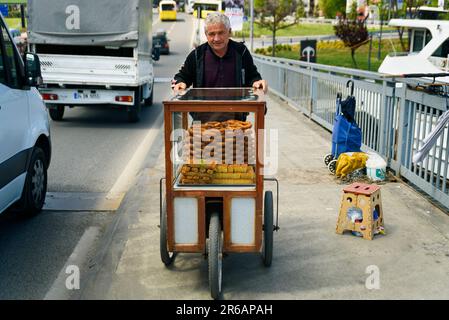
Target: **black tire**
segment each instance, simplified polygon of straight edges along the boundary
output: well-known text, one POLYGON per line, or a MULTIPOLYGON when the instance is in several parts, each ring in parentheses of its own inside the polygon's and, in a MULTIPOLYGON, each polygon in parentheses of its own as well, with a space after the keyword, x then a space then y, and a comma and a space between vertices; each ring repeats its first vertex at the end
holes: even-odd
POLYGON ((330 161, 328 165, 328 170, 331 172, 329 173, 335 174, 336 172, 336 170, 337 160, 334 160, 330 161))
POLYGON ((222 248, 222 232, 221 227, 220 218, 218 213, 213 213, 210 218, 209 229, 209 239, 208 244, 209 248, 208 253, 209 284, 212 299, 217 299, 220 297, 222 284, 222 261, 223 257, 222 248))
POLYGON ((32 153, 30 161, 28 166, 24 188, 21 199, 19 201, 19 208, 24 214, 31 215, 35 215, 41 211, 45 202, 45 198, 47 190, 47 160, 44 151, 39 147, 35 147, 32 153))
POLYGON ((325 154, 324 161, 325 165, 328 166, 328 165, 334 158, 332 154, 327 154, 326 156, 325 154))
POLYGON ((264 201, 264 227, 263 225, 264 233, 264 238, 263 243, 262 256, 263 262, 266 267, 270 267, 272 263, 273 245, 273 233, 274 229, 273 220, 273 198, 272 191, 266 191, 264 201))
POLYGON ((141 110, 142 96, 141 90, 142 89, 138 88, 135 90, 134 101, 134 105, 128 109, 128 121, 132 123, 137 123, 140 119, 140 114, 141 110))
POLYGON ((49 114, 51 119, 55 121, 61 121, 63 118, 65 107, 64 105, 55 105, 49 107, 49 114))
POLYGON ((168 251, 167 229, 167 215, 165 201, 164 199, 160 214, 160 253, 162 262, 167 266, 168 266, 173 263, 173 262, 175 258, 175 253, 171 252, 168 251))
POLYGON ((144 100, 144 105, 147 107, 151 106, 153 103, 154 89, 154 85, 153 83, 151 93, 149 97, 144 100))

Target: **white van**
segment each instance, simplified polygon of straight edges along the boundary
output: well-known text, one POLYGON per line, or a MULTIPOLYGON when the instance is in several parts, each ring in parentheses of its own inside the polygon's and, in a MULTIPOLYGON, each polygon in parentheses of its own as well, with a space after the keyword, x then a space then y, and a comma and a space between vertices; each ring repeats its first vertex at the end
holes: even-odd
POLYGON ((17 208, 25 213, 32 214, 41 211, 44 204, 47 187, 47 171, 51 156, 51 149, 49 119, 46 107, 36 87, 41 82, 40 65, 37 55, 29 53, 26 54, 26 64, 23 60, 11 37, 2 15, 0 13, 0 214, 12 205, 17 203, 17 208))

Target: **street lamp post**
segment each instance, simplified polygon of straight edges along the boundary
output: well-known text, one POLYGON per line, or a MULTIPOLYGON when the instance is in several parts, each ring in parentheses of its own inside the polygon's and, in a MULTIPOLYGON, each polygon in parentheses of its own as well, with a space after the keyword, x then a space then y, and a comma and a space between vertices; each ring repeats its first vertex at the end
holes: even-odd
POLYGON ((254 0, 250 0, 250 51, 253 52, 254 28, 254 0))
POLYGON ((26 28, 25 15, 25 8, 23 4, 20 5, 21 20, 22 28, 26 28))
POLYGON ((390 21, 391 17, 391 12, 392 0, 389 0, 389 4, 388 15, 388 21, 390 21))
POLYGON ((380 60, 381 58, 381 50, 382 38, 383 26, 384 20, 383 22, 384 15, 383 17, 384 11, 384 6, 382 1, 381 3, 381 8, 379 14, 380 12, 380 30, 379 37, 378 48, 377 59, 380 60))

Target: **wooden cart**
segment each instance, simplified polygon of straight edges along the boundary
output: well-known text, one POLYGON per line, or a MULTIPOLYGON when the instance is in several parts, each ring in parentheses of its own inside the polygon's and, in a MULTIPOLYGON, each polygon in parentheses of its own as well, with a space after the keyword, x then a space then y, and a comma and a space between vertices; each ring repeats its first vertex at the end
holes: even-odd
MULTIPOLYGON (((165 159, 166 177, 160 180, 160 249, 162 262, 168 266, 173 262, 176 254, 181 252, 200 253, 207 255, 209 267, 209 282, 212 298, 217 299, 221 293, 223 253, 238 252, 238 253, 261 252, 264 265, 269 267, 272 261, 273 239, 273 231, 278 229, 278 217, 273 224, 273 198, 272 191, 264 191, 263 162, 264 135, 263 134, 266 105, 263 94, 248 88, 190 89, 185 94, 176 96, 168 101, 164 101, 165 159), (254 171, 254 183, 223 185, 214 183, 202 184, 183 184, 181 178, 185 162, 176 160, 181 148, 179 138, 174 132, 175 129, 190 129, 193 121, 192 116, 205 115, 205 112, 224 113, 226 116, 248 114, 247 122, 251 122, 254 132, 255 160, 253 165, 254 171), (162 188, 165 179, 165 196, 162 188)), ((279 192, 278 181, 272 178, 267 180, 275 181, 279 192)), ((229 168, 238 166, 231 164, 229 168)))

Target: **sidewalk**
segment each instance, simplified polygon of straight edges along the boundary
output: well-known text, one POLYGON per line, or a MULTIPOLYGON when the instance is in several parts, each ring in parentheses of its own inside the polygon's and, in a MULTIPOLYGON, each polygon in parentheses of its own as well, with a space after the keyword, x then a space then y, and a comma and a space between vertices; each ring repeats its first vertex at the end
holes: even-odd
MULTIPOLYGON (((279 129, 279 170, 276 176, 280 181, 280 231, 274 234, 273 265, 266 269, 257 254, 231 254, 223 261, 223 299, 449 299, 449 216, 432 205, 410 187, 401 183, 387 183, 381 186, 386 235, 376 236, 372 242, 349 234, 337 235, 335 229, 343 187, 329 172, 323 163, 323 157, 331 148, 331 134, 271 94, 267 98, 268 106, 267 127, 279 129), (365 282, 371 274, 365 270, 372 265, 378 267, 380 274, 380 289, 366 289, 365 282)), ((159 179, 164 176, 163 137, 161 129, 160 139, 151 152, 135 186, 129 192, 117 213, 116 219, 103 241, 103 246, 90 273, 83 278, 81 299, 209 299, 207 260, 198 254, 178 254, 173 266, 166 268, 159 258, 159 179)))

